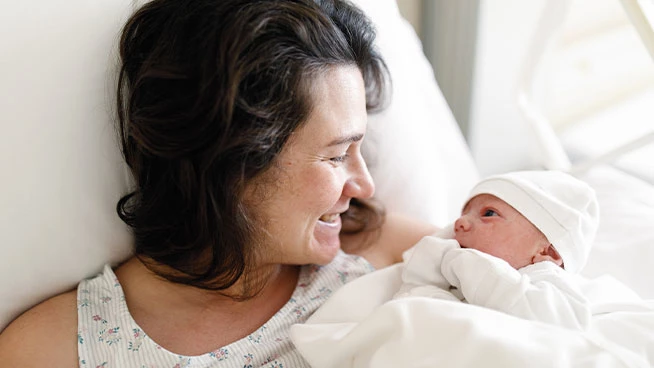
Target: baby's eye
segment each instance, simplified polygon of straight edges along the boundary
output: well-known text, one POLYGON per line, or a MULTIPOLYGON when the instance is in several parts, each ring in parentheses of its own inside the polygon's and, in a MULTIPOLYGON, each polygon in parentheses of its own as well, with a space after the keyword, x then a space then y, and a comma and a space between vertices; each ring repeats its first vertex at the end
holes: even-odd
POLYGON ((488 209, 486 209, 483 213, 483 217, 488 217, 497 216, 497 214, 494 210, 488 209))

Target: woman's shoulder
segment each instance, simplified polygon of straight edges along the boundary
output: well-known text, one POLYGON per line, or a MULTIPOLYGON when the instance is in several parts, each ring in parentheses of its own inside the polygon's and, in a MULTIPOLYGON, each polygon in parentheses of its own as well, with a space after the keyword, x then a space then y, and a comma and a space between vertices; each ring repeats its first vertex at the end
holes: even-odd
MULTIPOLYGON (((353 253, 365 257, 375 268, 379 269, 402 261, 402 253, 415 244, 426 235, 431 235, 440 229, 438 227, 430 223, 399 213, 390 213, 386 216, 386 220, 380 231, 378 236, 370 246, 353 253)), ((343 241, 349 243, 362 241, 355 236, 343 238, 343 241)))
POLYGON ((74 367, 78 366, 77 349, 77 302, 76 291, 73 290, 51 298, 30 309, 13 321, 0 335, 0 354, 3 366, 38 367, 43 366, 74 367))

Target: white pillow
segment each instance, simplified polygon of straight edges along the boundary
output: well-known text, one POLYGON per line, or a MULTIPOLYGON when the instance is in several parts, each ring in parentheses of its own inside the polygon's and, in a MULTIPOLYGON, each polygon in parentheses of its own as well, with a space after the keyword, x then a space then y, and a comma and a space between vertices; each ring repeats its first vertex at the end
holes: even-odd
MULTIPOLYGON (((113 120, 115 63, 115 48, 120 27, 132 10, 131 0, 94 1, 78 0, 57 1, 34 0, 7 2, 0 13, 0 47, 3 51, 0 90, 0 120, 4 124, 0 140, 0 166, 4 171, 0 205, 0 330, 21 312, 49 297, 74 287, 82 279, 96 274, 105 263, 115 264, 129 256, 131 243, 128 231, 115 214, 116 201, 127 191, 127 177, 115 140, 113 120)), ((388 111, 370 118, 371 134, 367 144, 376 143, 377 154, 372 172, 377 184, 377 193, 388 205, 389 209, 419 216, 438 225, 451 221, 476 178, 476 172, 468 151, 422 53, 415 32, 401 19, 394 0, 358 0, 358 4, 368 12, 377 24, 380 45, 394 78, 394 99, 388 111)))
POLYGON ((125 172, 114 139, 114 131, 111 122, 113 106, 112 80, 107 76, 115 74, 111 60, 116 60, 112 47, 116 42, 118 29, 131 10, 130 0, 95 1, 77 0, 57 1, 35 0, 4 2, 0 14, 0 48, 2 52, 0 94, 0 120, 3 126, 0 136, 0 166, 4 172, 0 199, 0 331, 12 319, 29 307, 51 296, 71 288, 84 278, 99 272, 104 263, 114 263, 127 257, 130 250, 130 241, 126 229, 115 213, 116 202, 126 189, 125 172))
POLYGON ((410 24, 402 18, 394 0, 354 0, 356 4, 368 14, 377 27, 378 45, 389 68, 393 83, 393 98, 386 111, 369 117, 369 132, 365 142, 369 157, 370 170, 376 184, 376 196, 385 203, 389 211, 396 211, 415 216, 440 226, 446 225, 458 216, 469 191, 478 179, 478 172, 459 128, 435 80, 431 66, 423 54, 420 41, 410 24))

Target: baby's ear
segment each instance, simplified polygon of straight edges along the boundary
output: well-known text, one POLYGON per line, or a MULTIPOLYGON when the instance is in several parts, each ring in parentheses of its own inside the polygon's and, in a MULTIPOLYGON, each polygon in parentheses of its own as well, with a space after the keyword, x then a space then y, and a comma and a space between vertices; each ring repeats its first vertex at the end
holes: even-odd
POLYGON ((556 250, 553 245, 549 244, 543 247, 533 258, 532 263, 536 263, 544 261, 548 261, 552 262, 561 267, 565 267, 564 266, 562 258, 556 250))

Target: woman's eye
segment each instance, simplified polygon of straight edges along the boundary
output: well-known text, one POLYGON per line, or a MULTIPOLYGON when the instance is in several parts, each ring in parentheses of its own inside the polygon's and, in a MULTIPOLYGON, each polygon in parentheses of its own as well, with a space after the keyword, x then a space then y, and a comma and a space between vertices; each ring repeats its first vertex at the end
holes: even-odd
POLYGON ((347 159, 349 155, 347 154, 345 154, 343 155, 331 158, 330 157, 330 161, 337 163, 339 163, 343 162, 347 159))
POLYGON ((497 215, 497 214, 494 210, 488 209, 487 209, 483 212, 483 216, 486 217, 498 216, 497 215))

